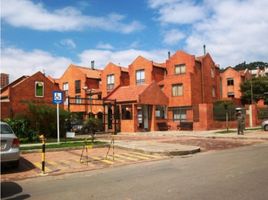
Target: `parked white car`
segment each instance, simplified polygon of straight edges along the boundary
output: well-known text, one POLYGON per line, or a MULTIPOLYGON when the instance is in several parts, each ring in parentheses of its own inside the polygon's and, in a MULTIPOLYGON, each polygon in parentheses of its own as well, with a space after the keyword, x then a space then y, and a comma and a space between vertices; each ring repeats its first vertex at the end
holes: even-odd
POLYGON ((262 128, 266 131, 268 131, 268 120, 264 120, 262 123, 262 128))
POLYGON ((1 152, 0 150, 1 156, 1 166, 3 162, 4 163, 9 163, 13 165, 11 166, 18 167, 19 165, 20 156, 20 152, 19 145, 20 145, 19 140, 16 136, 11 128, 8 124, 4 122, 0 122, 1 127, 0 131, 1 141, 1 152))

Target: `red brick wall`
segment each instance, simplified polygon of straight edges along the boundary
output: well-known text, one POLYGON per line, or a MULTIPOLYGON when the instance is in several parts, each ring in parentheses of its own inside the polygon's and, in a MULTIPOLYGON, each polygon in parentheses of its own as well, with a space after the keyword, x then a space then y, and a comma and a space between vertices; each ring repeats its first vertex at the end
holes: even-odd
MULTIPOLYGON (((98 79, 86 78, 86 82, 85 85, 89 88, 98 89, 99 88, 99 84, 100 80, 98 79)), ((82 83, 81 86, 83 87, 82 83)))
POLYGON ((129 73, 127 72, 121 72, 121 85, 124 86, 128 86, 130 83, 129 73))
POLYGON ((76 95, 80 95, 82 99, 83 98, 87 97, 86 96, 85 90, 83 90, 84 85, 85 86, 87 86, 87 79, 85 74, 81 72, 78 68, 72 66, 72 65, 68 67, 68 68, 63 75, 59 80, 60 88, 63 89, 63 84, 67 82, 68 82, 69 86, 69 90, 68 93, 70 97, 75 97, 76 95), (79 93, 75 93, 75 80, 81 80, 81 92, 79 93))
POLYGON ((152 75, 152 79, 156 81, 157 82, 162 81, 164 79, 165 75, 165 69, 157 67, 153 67, 152 75))
POLYGON ((167 76, 165 77, 163 90, 165 94, 169 97, 169 106, 182 106, 191 105, 192 103, 192 85, 191 74, 194 72, 194 68, 195 62, 194 56, 187 54, 181 51, 177 51, 169 60, 166 61, 167 72, 167 76), (175 84, 180 84, 182 83, 183 85, 183 96, 173 97, 172 94, 172 85, 175 84), (181 74, 175 75, 174 72, 176 63, 177 64, 185 64, 186 66, 186 72, 185 74, 181 74))
POLYGON ((211 103, 215 101, 216 100, 220 99, 220 98, 219 75, 218 68, 216 68, 215 64, 210 55, 208 54, 202 58, 202 65, 203 71, 202 69, 203 75, 203 80, 204 88, 203 86, 204 94, 204 102, 202 103, 211 103), (216 95, 214 98, 212 95, 212 90, 213 86, 215 89, 216 95), (211 72, 212 70, 214 73, 214 77, 212 77, 211 72))
POLYGON ((222 98, 228 98, 228 92, 234 92, 235 98, 240 99, 242 94, 241 95, 240 89, 240 85, 242 82, 242 78, 239 72, 231 68, 228 68, 222 73, 221 74, 222 93, 222 98), (234 82, 234 85, 232 86, 228 86, 227 83, 227 79, 229 78, 233 78, 234 82))
POLYGON ((15 86, 10 89, 10 101, 12 109, 13 115, 13 116, 17 116, 16 115, 24 112, 27 111, 27 105, 21 102, 24 101, 32 101, 53 105, 52 103, 53 95, 53 91, 58 90, 60 90, 59 89, 58 85, 57 85, 52 82, 47 78, 40 72, 38 72, 25 80, 21 83, 15 86), (35 82, 38 81, 44 82, 44 97, 35 97, 35 82))
POLYGON ((113 73, 114 77, 114 88, 115 88, 119 86, 121 82, 120 78, 121 76, 121 68, 118 66, 112 63, 109 63, 104 69, 102 72, 101 78, 102 80, 102 96, 105 97, 106 97, 108 93, 107 88, 107 77, 108 75, 112 75, 113 73))
POLYGON ((10 102, 1 102, 1 119, 9 118, 11 113, 9 112, 11 111, 10 102))
POLYGON ((130 81, 130 85, 132 86, 136 85, 136 71, 144 69, 145 73, 145 82, 146 84, 150 84, 151 83, 153 79, 152 74, 152 62, 140 56, 139 57, 138 56, 130 66, 129 64, 129 71, 130 81))

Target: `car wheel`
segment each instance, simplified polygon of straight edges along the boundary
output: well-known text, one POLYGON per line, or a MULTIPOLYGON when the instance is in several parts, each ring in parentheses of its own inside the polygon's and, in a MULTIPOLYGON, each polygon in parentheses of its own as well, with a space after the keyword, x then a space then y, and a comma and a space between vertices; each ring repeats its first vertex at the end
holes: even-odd
POLYGON ((265 131, 268 131, 268 125, 265 125, 264 128, 265 131))

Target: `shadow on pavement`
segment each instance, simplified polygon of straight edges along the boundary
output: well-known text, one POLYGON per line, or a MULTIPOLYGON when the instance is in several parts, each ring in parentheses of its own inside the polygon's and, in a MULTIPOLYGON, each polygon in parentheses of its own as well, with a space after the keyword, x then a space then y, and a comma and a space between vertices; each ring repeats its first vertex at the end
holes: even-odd
POLYGON ((8 198, 8 200, 21 200, 26 199, 32 197, 28 194, 19 194, 23 192, 23 190, 21 186, 14 182, 1 182, 1 199, 4 198, 8 198))
POLYGON ((18 173, 28 171, 34 169, 35 167, 32 163, 22 157, 20 159, 20 163, 18 168, 16 168, 12 166, 11 166, 7 163, 1 163, 1 174, 3 174, 18 173))

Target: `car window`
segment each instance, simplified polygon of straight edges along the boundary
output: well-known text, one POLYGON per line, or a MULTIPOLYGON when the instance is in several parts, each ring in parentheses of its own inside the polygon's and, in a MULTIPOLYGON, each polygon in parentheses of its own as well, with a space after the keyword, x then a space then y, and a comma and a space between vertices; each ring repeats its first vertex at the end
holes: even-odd
POLYGON ((13 134, 13 132, 11 128, 6 124, 1 124, 1 126, 0 133, 3 134, 13 134))

